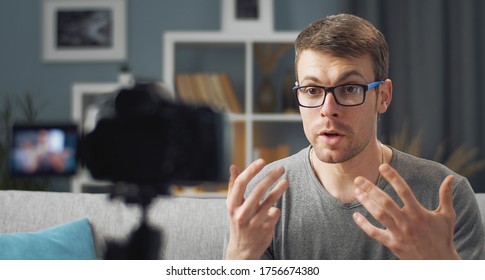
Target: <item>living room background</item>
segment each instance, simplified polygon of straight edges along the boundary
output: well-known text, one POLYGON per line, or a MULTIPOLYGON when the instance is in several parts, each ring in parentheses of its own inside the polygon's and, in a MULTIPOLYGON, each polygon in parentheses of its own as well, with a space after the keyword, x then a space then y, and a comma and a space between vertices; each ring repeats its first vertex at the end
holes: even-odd
MULTIPOLYGON (((163 47, 162 36, 165 31, 217 31, 221 29, 221 0, 127 0, 126 19, 126 38, 127 52, 125 61, 109 62, 72 62, 52 63, 42 61, 42 0, 1 0, 0 5, 0 103, 8 95, 18 96, 30 91, 39 102, 46 104, 38 117, 38 121, 69 121, 71 117, 71 88, 73 83, 86 82, 116 82, 122 64, 127 63, 135 77, 139 77, 160 80, 163 75, 162 56, 163 47)), ((477 54, 484 49, 485 28, 483 19, 475 23, 474 18, 483 11, 485 5, 476 0, 456 1, 429 1, 425 4, 418 1, 397 1, 371 0, 366 1, 344 0, 274 0, 274 31, 299 31, 315 19, 340 12, 354 12, 369 19, 381 28, 390 42, 392 55, 401 60, 391 60, 391 77, 395 83, 395 95, 399 94, 399 103, 406 106, 390 108, 396 113, 388 118, 382 125, 386 133, 385 138, 389 138, 390 129, 403 121, 403 116, 409 116, 409 128, 412 133, 423 130, 421 151, 425 157, 431 158, 441 141, 452 139, 453 147, 446 148, 448 154, 462 144, 479 149, 478 160, 485 158, 485 130, 483 126, 485 119, 484 110, 477 110, 485 105, 485 99, 479 95, 465 102, 474 106, 472 117, 458 121, 452 118, 453 124, 448 127, 441 122, 435 122, 447 114, 421 100, 427 100, 425 95, 418 101, 409 99, 406 93, 422 86, 418 83, 409 83, 410 79, 418 80, 414 67, 422 63, 423 69, 444 69, 452 64, 434 65, 430 63, 426 64, 427 53, 409 59, 406 52, 421 52, 421 45, 415 43, 410 50, 404 43, 410 35, 425 43, 434 40, 425 34, 436 34, 435 27, 439 32, 461 35, 456 41, 464 40, 463 34, 446 20, 456 11, 460 20, 472 19, 471 25, 480 39, 471 43, 477 54), (408 28, 397 29, 390 17, 416 25, 408 28), (443 26, 436 26, 423 19, 443 18, 443 26), (412 67, 408 65, 398 68, 405 60, 417 63, 412 67), (467 11, 473 11, 473 16, 467 17, 467 11), (399 34, 396 30, 408 32, 399 34)), ((476 85, 472 90, 483 89, 485 80, 483 67, 484 55, 480 55, 475 62, 470 57, 464 62, 473 64, 462 73, 474 73, 479 77, 471 82, 476 85)), ((477 191, 485 191, 485 172, 482 170, 470 179, 477 191)), ((460 104, 460 109, 451 110, 456 114, 470 115, 473 110, 467 110, 466 104, 460 104)), ((455 99, 448 99, 443 106, 453 106, 455 99)), ((433 54, 435 47, 430 45, 427 50, 433 54)), ((464 78, 461 84, 470 85, 470 81, 464 78)), ((445 51, 444 56, 459 57, 445 51)), ((439 85, 445 90, 447 85, 439 85)))

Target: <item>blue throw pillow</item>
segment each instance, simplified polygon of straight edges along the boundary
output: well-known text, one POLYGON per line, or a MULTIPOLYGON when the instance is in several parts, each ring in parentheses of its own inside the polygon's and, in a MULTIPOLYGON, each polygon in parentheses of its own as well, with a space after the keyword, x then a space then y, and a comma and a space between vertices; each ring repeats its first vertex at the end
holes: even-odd
POLYGON ((82 219, 77 221, 55 226, 47 229, 32 233, 22 233, 0 234, 0 259, 5 260, 87 260, 96 258, 92 231, 88 219, 82 219))

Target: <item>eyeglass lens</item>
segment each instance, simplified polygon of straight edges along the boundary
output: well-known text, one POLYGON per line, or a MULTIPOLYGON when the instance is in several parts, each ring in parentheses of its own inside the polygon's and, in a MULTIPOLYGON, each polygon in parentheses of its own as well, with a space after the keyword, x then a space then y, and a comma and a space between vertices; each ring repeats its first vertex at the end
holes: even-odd
POLYGON ((361 85, 353 85, 350 84, 346 85, 342 85, 332 88, 327 88, 312 86, 305 87, 301 87, 297 88, 297 95, 298 101, 301 106, 312 107, 317 107, 322 106, 324 102, 328 93, 332 93, 337 103, 344 106, 353 106, 362 104, 364 102, 365 94, 365 86, 361 85))

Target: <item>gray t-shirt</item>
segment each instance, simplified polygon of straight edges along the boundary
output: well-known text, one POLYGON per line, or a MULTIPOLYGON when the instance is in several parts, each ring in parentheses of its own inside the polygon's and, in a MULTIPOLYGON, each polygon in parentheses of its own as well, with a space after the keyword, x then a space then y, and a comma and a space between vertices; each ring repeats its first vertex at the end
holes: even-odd
MULTIPOLYGON (((273 242, 261 258, 266 259, 396 259, 395 255, 383 245, 369 237, 356 225, 352 218, 352 214, 357 211, 361 213, 375 225, 379 225, 363 206, 357 201, 350 203, 343 203, 334 198, 322 185, 313 172, 308 157, 310 146, 289 157, 272 163, 253 179, 248 188, 248 192, 273 166, 280 165, 286 168, 285 176, 290 184, 288 189, 276 205, 282 213, 274 233, 273 242)), ((450 174, 455 175, 455 184, 453 190, 454 206, 457 218, 454 233, 454 242, 460 256, 464 259, 485 259, 485 242, 484 231, 478 206, 472 189, 467 179, 455 173, 439 163, 415 157, 393 149, 393 155, 390 163, 400 174, 408 184, 419 201, 426 209, 435 210, 439 204, 438 190, 445 177, 450 174)), ((383 178, 378 185, 400 205, 403 205, 391 186, 383 178)))

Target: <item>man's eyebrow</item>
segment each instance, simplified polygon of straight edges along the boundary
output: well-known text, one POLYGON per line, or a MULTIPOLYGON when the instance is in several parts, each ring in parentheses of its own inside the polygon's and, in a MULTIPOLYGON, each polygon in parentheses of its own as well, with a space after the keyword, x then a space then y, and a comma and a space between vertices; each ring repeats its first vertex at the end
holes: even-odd
POLYGON ((307 81, 311 81, 317 83, 322 83, 317 77, 313 76, 304 76, 302 80, 302 82, 307 81))
MULTIPOLYGON (((352 77, 356 77, 361 78, 365 80, 365 77, 359 71, 353 70, 349 70, 351 71, 345 72, 339 76, 335 84, 340 84, 346 80, 347 80, 352 77)), ((308 75, 303 77, 302 82, 309 81, 310 81, 317 83, 322 84, 322 81, 318 78, 314 76, 310 75, 308 75)), ((325 86, 329 86, 331 85, 327 85, 325 86)))
POLYGON ((337 79, 337 83, 340 83, 344 81, 350 79, 348 78, 354 77, 363 78, 361 79, 365 80, 365 77, 359 71, 353 70, 349 70, 351 71, 345 72, 337 79))

